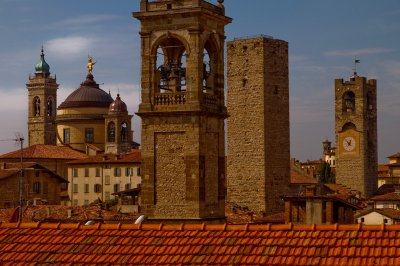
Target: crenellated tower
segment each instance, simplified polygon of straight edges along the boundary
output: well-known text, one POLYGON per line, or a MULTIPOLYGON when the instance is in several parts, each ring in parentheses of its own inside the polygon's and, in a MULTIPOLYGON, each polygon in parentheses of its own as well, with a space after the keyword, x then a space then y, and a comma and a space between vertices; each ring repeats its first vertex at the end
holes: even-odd
POLYGON ((50 67, 45 60, 43 48, 42 48, 39 62, 35 68, 35 73, 33 77, 29 76, 29 80, 26 85, 28 90, 28 135, 29 133, 28 142, 28 146, 39 144, 56 145, 56 122, 57 92, 58 86, 55 75, 54 77, 50 75, 50 67))
POLYGON ((224 220, 225 185, 225 142, 224 121, 228 115, 224 101, 224 55, 225 25, 231 22, 231 18, 224 16, 223 0, 219 0, 219 5, 214 5, 203 0, 189 0, 175 1, 165 0, 153 1, 141 0, 139 12, 134 12, 133 16, 141 21, 141 55, 142 59, 141 76, 141 102, 138 113, 142 120, 142 211, 150 220, 193 221, 200 220, 214 222, 224 220))

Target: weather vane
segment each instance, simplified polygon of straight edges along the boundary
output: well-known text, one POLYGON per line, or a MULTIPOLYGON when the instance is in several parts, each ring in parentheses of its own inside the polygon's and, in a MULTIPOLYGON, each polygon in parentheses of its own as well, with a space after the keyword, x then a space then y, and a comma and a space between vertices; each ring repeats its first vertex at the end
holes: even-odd
POLYGON ((356 70, 357 63, 360 63, 360 61, 361 60, 357 59, 356 55, 354 58, 354 65, 353 72, 354 70, 354 75, 357 75, 357 68, 356 70))
POLYGON ((96 60, 95 62, 90 55, 89 53, 88 57, 88 61, 87 65, 88 73, 91 74, 92 74, 93 69, 93 65, 96 64, 96 60))

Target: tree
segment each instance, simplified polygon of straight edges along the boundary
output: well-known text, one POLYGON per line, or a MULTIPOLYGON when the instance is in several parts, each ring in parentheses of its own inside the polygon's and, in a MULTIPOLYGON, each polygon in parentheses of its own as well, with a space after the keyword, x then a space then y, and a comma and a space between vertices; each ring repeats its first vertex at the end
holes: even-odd
POLYGON ((329 164, 330 163, 324 162, 321 166, 319 172, 319 182, 322 183, 335 183, 335 176, 329 164))

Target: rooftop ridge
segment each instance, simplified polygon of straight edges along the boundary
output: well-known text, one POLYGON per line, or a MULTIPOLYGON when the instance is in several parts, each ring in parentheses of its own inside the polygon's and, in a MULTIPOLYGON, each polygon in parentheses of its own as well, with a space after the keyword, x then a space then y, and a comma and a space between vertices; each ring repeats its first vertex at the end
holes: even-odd
POLYGON ((400 231, 400 224, 394 224, 390 225, 386 224, 376 225, 354 224, 279 224, 197 224, 121 224, 123 223, 107 224, 98 223, 91 225, 86 225, 79 223, 55 223, 33 222, 12 223, 6 222, 0 222, 0 229, 56 229, 54 230, 71 229, 110 230, 130 230, 153 231, 400 231))

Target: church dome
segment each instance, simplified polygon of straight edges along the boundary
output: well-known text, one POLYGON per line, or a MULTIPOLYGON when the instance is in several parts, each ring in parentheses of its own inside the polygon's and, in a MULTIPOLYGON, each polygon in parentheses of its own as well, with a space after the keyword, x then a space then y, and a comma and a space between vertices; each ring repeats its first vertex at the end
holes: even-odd
POLYGON ((127 113, 127 108, 126 104, 122 101, 119 94, 117 94, 117 96, 114 102, 111 103, 109 107, 109 113, 114 113, 118 112, 118 113, 122 112, 127 113))
POLYGON ((40 59, 39 63, 35 66, 35 73, 37 74, 41 74, 41 73, 45 74, 49 74, 50 72, 50 67, 47 62, 46 62, 44 58, 44 54, 43 47, 42 48, 40 58, 40 59))
POLYGON ((109 107, 113 100, 109 93, 103 91, 95 81, 92 74, 89 73, 87 76, 85 82, 81 83, 80 87, 70 94, 66 99, 58 108, 61 109, 65 108, 84 107, 109 107))

